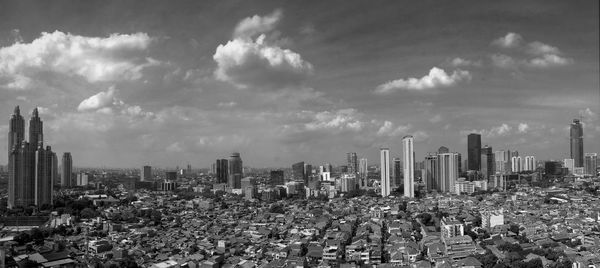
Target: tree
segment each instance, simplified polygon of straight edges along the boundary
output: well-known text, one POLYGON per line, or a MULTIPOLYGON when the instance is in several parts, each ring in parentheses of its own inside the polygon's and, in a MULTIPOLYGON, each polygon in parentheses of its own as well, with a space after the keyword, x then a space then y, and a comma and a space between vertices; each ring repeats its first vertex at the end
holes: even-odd
POLYGON ((31 234, 31 238, 36 245, 42 245, 44 242, 44 236, 42 232, 37 228, 33 229, 32 228, 31 234))
POLYGON ((97 211, 94 210, 90 208, 83 208, 85 209, 81 210, 80 215, 82 218, 86 218, 87 219, 96 217, 98 215, 97 211))

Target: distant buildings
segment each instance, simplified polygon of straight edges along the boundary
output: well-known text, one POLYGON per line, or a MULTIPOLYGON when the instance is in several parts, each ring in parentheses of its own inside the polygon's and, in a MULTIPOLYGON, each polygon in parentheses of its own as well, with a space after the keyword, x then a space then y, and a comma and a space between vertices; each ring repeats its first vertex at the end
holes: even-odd
POLYGON ((513 156, 511 159, 511 171, 515 173, 519 173, 519 172, 523 171, 522 166, 522 158, 519 156, 513 156))
POLYGON ((582 125, 578 119, 574 119, 570 127, 570 155, 573 160, 574 158, 574 167, 583 167, 584 150, 583 149, 583 129, 582 125))
POLYGON ((9 177, 8 186, 8 198, 7 202, 8 208, 25 207, 32 205, 38 206, 47 205, 52 205, 53 188, 53 179, 56 173, 55 154, 48 145, 44 149, 43 138, 43 123, 40 118, 37 107, 33 110, 29 128, 29 142, 24 141, 25 126, 23 117, 21 116, 19 107, 17 106, 14 111, 9 123, 8 148, 9 163, 8 164, 9 177))
POLYGON ((227 183, 229 175, 228 177, 229 169, 228 160, 226 159, 217 159, 215 164, 216 178, 217 183, 227 183))
POLYGON ((399 188, 402 184, 403 177, 402 176, 402 159, 396 157, 392 159, 392 163, 391 176, 392 183, 393 188, 399 188))
POLYGON ((384 197, 389 196, 391 191, 390 178, 390 168, 389 149, 387 148, 381 148, 380 151, 380 174, 381 180, 380 184, 381 188, 381 193, 382 197, 384 197))
POLYGON ((270 172, 270 183, 268 183, 272 186, 280 185, 284 185, 284 171, 282 170, 273 170, 271 171, 270 172))
POLYGON ((292 165, 292 177, 293 181, 304 181, 304 162, 299 162, 292 165))
POLYGON ((358 184, 360 188, 366 187, 367 183, 368 175, 368 162, 367 158, 361 158, 360 160, 359 167, 359 171, 358 184))
POLYGON ((495 164, 494 155, 492 148, 487 145, 484 146, 486 147, 481 148, 480 170, 481 170, 482 175, 487 179, 488 178, 495 173, 495 167, 494 169, 495 164))
POLYGON ((406 136, 402 139, 403 147, 403 165, 404 187, 404 197, 415 198, 414 191, 414 163, 415 165, 414 156, 414 140, 413 136, 406 136))
POLYGON ((467 158, 468 162, 467 170, 472 170, 479 171, 481 167, 481 134, 472 133, 468 135, 467 143, 468 147, 467 155, 468 159, 467 158))
POLYGON ((351 152, 347 153, 347 161, 348 173, 358 173, 359 167, 358 160, 356 152, 351 152))
POLYGON ((564 159, 563 162, 563 166, 569 170, 567 171, 571 174, 573 174, 574 173, 575 163, 574 159, 564 159))
POLYGON ((535 156, 526 156, 525 159, 524 170, 527 171, 535 171, 537 167, 536 164, 536 160, 535 156))
POLYGON ((445 153, 437 155, 437 181, 436 179, 437 190, 441 192, 453 192, 455 189, 455 184, 459 176, 459 161, 460 161, 458 153, 445 153))
POLYGON ((228 186, 233 189, 241 189, 241 182, 243 175, 243 163, 239 152, 235 152, 231 154, 231 155, 228 162, 229 167, 228 174, 228 186))
POLYGON ((430 155, 425 156, 425 161, 424 173, 422 174, 426 189, 428 191, 435 189, 438 189, 437 180, 436 181, 437 175, 437 155, 433 154, 428 154, 430 155))

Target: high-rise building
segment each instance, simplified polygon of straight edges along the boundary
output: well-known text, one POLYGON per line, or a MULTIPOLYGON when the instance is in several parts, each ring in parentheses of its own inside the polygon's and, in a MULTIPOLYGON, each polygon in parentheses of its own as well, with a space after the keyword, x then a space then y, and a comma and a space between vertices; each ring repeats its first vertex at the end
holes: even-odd
POLYGON ((347 165, 348 169, 347 173, 357 173, 359 168, 358 164, 358 160, 356 152, 351 152, 347 153, 347 165))
POLYGON ((508 159, 505 153, 505 151, 501 150, 497 151, 496 150, 494 154, 495 166, 495 173, 504 174, 506 171, 506 164, 508 161, 508 159))
POLYGON ((142 167, 140 176, 140 180, 143 181, 150 181, 152 177, 152 167, 146 165, 142 167))
POLYGON ((481 167, 481 162, 480 164, 481 158, 481 134, 472 133, 468 135, 468 141, 467 139, 468 145, 468 164, 467 168, 468 170, 472 170, 479 171, 481 167))
POLYGON ((390 165, 389 156, 389 149, 387 148, 381 148, 380 151, 380 166, 381 188, 381 193, 382 197, 384 197, 389 196, 391 191, 390 178, 390 168, 389 163, 390 165))
POLYGON ((414 157, 414 137, 409 135, 402 138, 403 148, 403 165, 404 187, 404 197, 415 198, 414 189, 414 162, 415 164, 414 157))
POLYGON ((392 179, 392 183, 391 183, 393 188, 399 188, 402 183, 403 178, 402 175, 402 160, 397 157, 392 159, 392 170, 391 175, 392 179))
POLYGON ((584 160, 584 172, 586 175, 590 175, 595 176, 597 173, 598 160, 597 153, 585 153, 584 160))
POLYGON ((575 167, 583 167, 584 150, 583 149, 583 128, 581 123, 579 119, 574 119, 572 124, 570 126, 570 156, 574 161, 575 167))
POLYGON ((270 183, 268 183, 272 186, 280 185, 284 185, 284 171, 282 170, 273 170, 271 171, 270 172, 270 183))
POLYGON ((312 172, 312 165, 305 163, 303 168, 303 172, 304 176, 303 179, 305 183, 305 185, 308 185, 310 178, 311 180, 312 172))
POLYGON ((304 181, 304 162, 299 162, 292 165, 292 179, 295 181, 304 181))
POLYGON ((459 176, 459 163, 460 161, 458 153, 446 153, 442 154, 437 154, 437 186, 438 191, 443 192, 453 192, 455 189, 455 184, 459 176))
POLYGON ((536 161, 535 156, 525 156, 524 171, 535 171, 537 166, 536 165, 536 161))
POLYGON ((71 187, 72 185, 72 157, 70 152, 64 152, 62 157, 61 170, 61 187, 65 188, 66 187, 71 187))
POLYGON ((568 169, 569 174, 573 174, 575 166, 574 159, 564 159, 563 162, 563 166, 568 169))
POLYGON ((367 158, 361 158, 359 164, 359 168, 358 172, 361 176, 362 177, 366 178, 368 174, 368 162, 367 158))
POLYGON ((521 157, 519 156, 513 156, 511 159, 511 164, 512 168, 511 169, 513 173, 519 173, 519 172, 523 171, 523 162, 521 157))
POLYGON ((29 128, 29 142, 24 141, 24 135, 25 131, 23 118, 20 114, 20 110, 17 105, 9 123, 8 148, 8 168, 9 172, 8 189, 8 199, 7 204, 9 208, 33 206, 52 205, 53 185, 53 177, 56 172, 54 160, 55 155, 52 151, 50 146, 44 148, 43 139, 43 124, 39 116, 37 107, 33 110, 29 128))
POLYGON ((495 173, 494 166, 495 162, 493 153, 492 148, 487 145, 485 145, 481 150, 481 163, 480 161, 481 168, 481 172, 485 179, 489 178, 489 177, 495 173))
POLYGON ((228 186, 233 189, 241 189, 241 182, 243 175, 243 163, 239 152, 235 152, 231 154, 231 155, 228 162, 229 167, 228 174, 228 186))
POLYGON ((434 154, 430 154, 425 157, 425 173, 421 175, 423 175, 424 180, 426 188, 429 191, 434 189, 438 189, 437 180, 437 160, 438 156, 434 154))
POLYGON ((216 182, 219 183, 227 183, 228 181, 228 177, 229 169, 228 160, 226 159, 217 159, 215 164, 216 174, 216 182))
POLYGON ((444 146, 440 146, 442 147, 439 147, 438 152, 438 154, 449 153, 449 148, 448 148, 444 146))

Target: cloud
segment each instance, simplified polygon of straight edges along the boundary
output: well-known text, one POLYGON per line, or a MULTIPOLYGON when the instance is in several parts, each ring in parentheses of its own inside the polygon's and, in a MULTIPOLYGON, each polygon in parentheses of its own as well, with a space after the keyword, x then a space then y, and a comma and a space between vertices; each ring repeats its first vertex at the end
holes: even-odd
POLYGON ((237 102, 232 101, 230 102, 220 102, 218 103, 218 107, 227 108, 235 107, 237 104, 237 102))
POLYGON ((119 102, 115 97, 115 89, 116 88, 112 87, 106 91, 100 92, 82 101, 78 106, 78 111, 85 111, 96 110, 114 105, 119 102))
POLYGON ((474 61, 465 59, 458 57, 455 58, 451 60, 451 65, 455 67, 466 67, 473 66, 478 67, 482 65, 480 61, 474 61))
POLYGON ((378 129, 377 134, 379 136, 383 136, 394 137, 403 136, 409 134, 408 130, 409 131, 412 127, 410 124, 404 125, 394 126, 394 124, 393 123, 389 121, 385 121, 382 126, 378 129))
POLYGON ((466 130, 460 131, 461 135, 461 136, 465 136, 471 133, 478 133, 487 138, 490 138, 509 135, 513 128, 509 125, 505 123, 502 124, 488 129, 474 130, 476 129, 470 130, 466 130))
POLYGON ((354 109, 343 109, 333 112, 327 111, 319 112, 314 115, 314 121, 310 122, 305 125, 307 130, 317 130, 330 129, 343 130, 360 131, 364 124, 357 116, 357 111, 354 109))
POLYGON ((144 55, 152 40, 146 33, 122 34, 113 34, 107 37, 87 37, 56 31, 51 33, 43 32, 41 36, 29 43, 18 42, 7 47, 0 48, 0 81, 9 81, 4 85, 10 88, 23 89, 31 85, 30 80, 37 77, 41 74, 47 72, 60 74, 68 76, 79 76, 90 82, 126 80, 135 80, 140 78, 142 70, 147 67, 159 64, 158 61, 145 57, 144 55))
POLYGON ((313 66, 302 58, 301 55, 291 50, 280 47, 280 43, 284 42, 270 41, 264 32, 272 30, 275 24, 281 17, 281 11, 277 11, 264 17, 256 16, 242 20, 236 29, 233 39, 217 47, 213 58, 217 64, 215 75, 217 79, 235 84, 243 88, 251 86, 259 88, 277 89, 300 85, 307 77, 313 73, 313 66), (251 36, 261 33, 256 39, 251 36))
POLYGON ((259 34, 266 33, 272 31, 275 27, 282 17, 283 13, 279 8, 272 12, 272 13, 262 17, 257 15, 251 16, 253 17, 248 17, 239 22, 235 29, 233 34, 234 38, 251 38, 259 34))
POLYGON ((509 56, 502 54, 494 54, 492 55, 491 56, 492 64, 497 67, 507 69, 513 68, 517 67, 519 63, 513 58, 509 56))
POLYGON ((518 126, 518 132, 521 133, 527 133, 527 132, 529 129, 529 125, 525 123, 520 123, 518 126))
POLYGON ((535 41, 528 44, 527 52, 534 55, 556 54, 561 54, 560 50, 556 47, 548 45, 538 41, 535 41))
POLYGON ((433 67, 428 74, 420 78, 397 79, 397 80, 390 81, 378 86, 375 90, 375 94, 388 94, 400 90, 423 90, 444 87, 450 87, 462 81, 467 81, 471 79, 471 75, 468 71, 456 70, 449 76, 442 68, 433 67))
POLYGON ((532 59, 527 62, 528 66, 533 67, 544 68, 567 65, 572 63, 573 61, 572 59, 563 57, 557 55, 551 54, 545 54, 544 56, 538 57, 532 59))
POLYGON ((442 121, 442 116, 439 114, 436 115, 429 119, 430 122, 433 123, 437 123, 442 121))
POLYGON ((513 32, 509 32, 504 36, 494 40, 492 43, 493 45, 505 48, 514 48, 520 46, 523 40, 522 36, 519 34, 513 32))

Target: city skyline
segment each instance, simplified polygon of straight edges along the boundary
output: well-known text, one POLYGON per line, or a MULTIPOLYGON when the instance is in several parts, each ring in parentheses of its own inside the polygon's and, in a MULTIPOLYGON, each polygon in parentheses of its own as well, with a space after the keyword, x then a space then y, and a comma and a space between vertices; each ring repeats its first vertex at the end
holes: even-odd
MULTIPOLYGON (((180 2, 176 4, 135 2, 100 5, 65 1, 48 8, 44 4, 6 3, 0 11, 0 114, 8 117, 18 104, 25 112, 37 107, 45 122, 44 137, 59 153, 70 152, 76 157, 75 166, 140 167, 144 164, 161 167, 188 164, 208 168, 218 158, 240 151, 249 167, 287 167, 296 162, 344 164, 346 152, 353 152, 377 164, 379 147, 390 147, 390 157, 401 156, 403 135, 415 136, 415 161, 422 161, 426 154, 443 145, 467 158, 467 133, 481 133, 481 144, 500 150, 516 150, 540 160, 570 158, 569 125, 574 118, 582 120, 584 153, 600 153, 598 38, 598 1, 546 1, 487 3, 466 0, 460 5, 432 2, 385 2, 374 5, 363 2, 335 2, 306 4, 301 2, 211 3, 180 2), (361 20, 350 19, 360 14, 361 20)), ((8 140, 8 120, 0 120, 0 139, 8 140)), ((8 161, 6 153, 0 157, 3 166, 8 161)), ((0 150, 8 151, 5 141, 0 150)))

